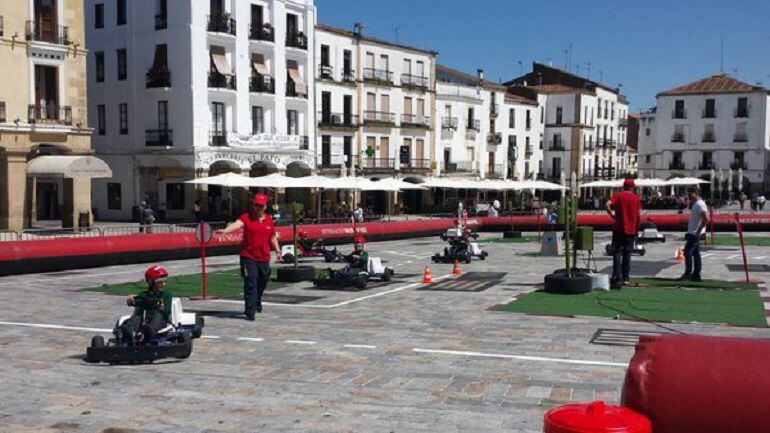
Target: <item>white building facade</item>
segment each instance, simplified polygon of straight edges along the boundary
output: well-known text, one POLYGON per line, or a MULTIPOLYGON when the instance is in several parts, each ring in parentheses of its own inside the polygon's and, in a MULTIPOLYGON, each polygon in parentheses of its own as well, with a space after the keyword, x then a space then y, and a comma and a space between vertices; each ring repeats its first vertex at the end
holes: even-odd
POLYGON ((724 74, 717 74, 657 94, 657 105, 655 109, 643 115, 640 130, 640 168, 645 171, 649 170, 657 177, 666 179, 677 176, 691 176, 711 180, 712 169, 719 178, 720 171, 725 188, 731 171, 733 191, 737 191, 738 182, 742 182, 744 191, 766 191, 770 186, 767 176, 770 166, 768 155, 770 148, 770 92, 765 88, 742 82, 724 74), (743 179, 738 179, 739 170, 743 175, 743 179))
POLYGON ((129 219, 133 205, 145 200, 170 219, 190 218, 196 199, 204 212, 223 211, 223 207, 235 207, 248 196, 230 196, 220 187, 196 189, 183 181, 228 172, 257 175, 273 172, 308 173, 315 167, 314 63, 316 11, 312 0, 195 0, 175 3, 168 0, 85 0, 86 31, 91 51, 88 62, 89 124, 94 127, 93 147, 113 169, 113 179, 94 182, 93 201, 101 219, 129 219))

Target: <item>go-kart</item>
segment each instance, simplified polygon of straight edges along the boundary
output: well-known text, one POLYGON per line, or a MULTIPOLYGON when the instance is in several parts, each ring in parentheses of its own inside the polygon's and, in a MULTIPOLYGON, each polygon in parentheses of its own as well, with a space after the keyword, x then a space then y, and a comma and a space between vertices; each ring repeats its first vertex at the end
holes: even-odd
POLYGON ((471 263, 472 258, 477 258, 484 261, 489 254, 479 247, 478 243, 470 240, 478 238, 478 234, 471 232, 467 238, 462 237, 462 230, 458 228, 451 228, 441 235, 442 240, 447 240, 451 246, 444 248, 443 254, 435 254, 432 258, 433 263, 452 263, 456 260, 460 262, 471 263))
MULTIPOLYGON (((187 359, 192 353, 192 339, 201 337, 205 320, 194 313, 184 313, 180 298, 173 298, 170 318, 167 325, 153 334, 146 329, 145 325, 140 326, 139 331, 131 335, 126 334, 121 327, 132 316, 126 315, 119 318, 113 330, 114 337, 105 342, 104 336, 97 335, 92 338, 90 347, 87 348, 86 360, 93 363, 106 362, 111 364, 120 363, 149 362, 164 358, 172 358, 187 359)), ((134 305, 140 308, 145 308, 153 300, 143 297, 135 297, 134 305)))
MULTIPOLYGON (((633 244, 633 248, 631 252, 632 255, 644 256, 646 252, 645 246, 640 244, 636 239, 633 244)), ((614 248, 611 243, 605 245, 605 253, 608 257, 614 255, 614 248)))
MULTIPOLYGON (((301 243, 298 243, 298 253, 297 258, 323 257, 325 262, 329 263, 342 261, 343 255, 338 252, 336 248, 330 249, 326 248, 324 244, 320 241, 316 241, 310 249, 306 249, 301 243)), ((289 244, 281 246, 281 257, 284 262, 294 262, 295 253, 294 244, 289 244)))
POLYGON ((362 290, 366 288, 370 279, 379 279, 385 282, 390 281, 394 273, 393 269, 384 266, 379 258, 371 257, 368 261, 367 270, 360 269, 347 266, 339 270, 328 269, 327 275, 314 279, 313 283, 316 287, 323 288, 340 289, 348 287, 354 287, 362 290))
POLYGON ((656 227, 646 227, 641 230, 638 235, 637 242, 641 243, 658 242, 665 243, 666 239, 664 234, 660 233, 656 227))

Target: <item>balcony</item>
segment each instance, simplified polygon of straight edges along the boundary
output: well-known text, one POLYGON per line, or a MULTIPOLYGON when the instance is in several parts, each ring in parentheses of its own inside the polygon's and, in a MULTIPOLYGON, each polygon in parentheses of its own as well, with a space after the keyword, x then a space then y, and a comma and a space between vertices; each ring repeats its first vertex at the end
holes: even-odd
POLYGON ((322 111, 318 113, 318 125, 324 129, 356 129, 359 125, 358 117, 359 116, 347 113, 328 113, 322 111))
POLYGON ((681 161, 674 161, 669 164, 669 169, 672 170, 684 170, 684 163, 681 161))
POLYGON ((621 127, 627 127, 628 125, 628 118, 619 118, 618 121, 618 125, 621 127))
POLYGON ((369 172, 384 172, 395 171, 395 158, 360 157, 359 160, 359 167, 363 170, 369 172))
POLYGON ((209 145, 213 147, 222 147, 228 145, 227 137, 227 133, 224 131, 210 131, 209 141, 209 145))
POLYGON ((249 91, 252 93, 256 93, 275 94, 275 82, 273 76, 267 76, 255 75, 250 78, 249 91))
POLYGON ((445 162, 443 171, 449 173, 469 173, 474 171, 474 163, 471 161, 459 161, 455 162, 445 162))
POLYGON ((674 143, 674 142, 679 143, 683 143, 685 142, 685 138, 684 133, 676 133, 676 132, 672 134, 671 142, 674 143))
POLYGON ((443 129, 451 129, 456 130, 458 127, 458 118, 456 117, 444 117, 442 118, 441 127, 443 129))
POLYGON ((210 15, 208 18, 208 22, 207 31, 217 33, 224 33, 236 36, 236 20, 231 18, 226 14, 221 15, 210 15))
POLYGON ((286 81, 286 91, 285 95, 288 97, 301 98, 307 99, 308 95, 305 93, 301 93, 297 92, 296 88, 296 84, 291 80, 286 81))
POLYGON ((705 107, 702 113, 702 118, 716 118, 716 110, 714 109, 705 109, 705 107))
POLYGON ((736 133, 733 138, 733 141, 736 142, 748 142, 747 134, 745 133, 736 133))
POLYGON ((26 21, 26 41, 35 41, 61 45, 70 45, 69 34, 69 27, 65 26, 60 26, 52 24, 37 26, 34 21, 26 21))
POLYGON ((682 109, 680 110, 674 109, 672 112, 672 118, 675 119, 685 119, 687 118, 687 114, 686 110, 682 109))
POLYGON ((68 106, 61 107, 54 104, 49 104, 45 106, 35 105, 28 105, 28 123, 33 124, 55 124, 71 126, 72 124, 72 109, 68 106))
POLYGON ((400 171, 407 173, 424 173, 430 171, 430 159, 410 159, 405 161, 400 161, 400 171))
POLYGON ((307 50, 308 46, 307 36, 302 32, 292 33, 294 32, 288 32, 286 38, 286 47, 296 48, 298 49, 307 50))
POLYGON ((333 67, 329 65, 325 65, 321 64, 320 66, 319 64, 319 70, 318 75, 319 79, 332 80, 334 80, 333 71, 334 73, 333 67))
POLYGON ((498 145, 502 143, 502 133, 498 132, 492 132, 494 133, 489 133, 487 136, 487 143, 489 144, 498 145))
POLYGON ((566 149, 562 141, 552 141, 550 142, 549 143, 549 151, 565 151, 566 149))
POLYGON ((166 29, 168 25, 168 18, 167 14, 156 14, 154 18, 155 18, 155 30, 159 30, 166 29))
POLYGON ((391 112, 386 112, 372 111, 368 110, 364 112, 364 125, 372 125, 391 126, 395 126, 395 114, 391 112))
POLYGON ((608 139, 606 138, 600 141, 602 147, 607 148, 615 148, 617 143, 616 140, 612 139, 608 139))
POLYGON ((429 129, 430 127, 430 117, 425 115, 403 114, 401 116, 401 127, 407 127, 429 129))
POLYGON ((236 77, 233 75, 225 75, 218 73, 214 72, 210 72, 208 78, 208 88, 214 88, 236 90, 237 88, 236 81, 236 77))
POLYGON ((390 85, 393 85, 393 73, 387 70, 368 68, 364 68, 363 73, 363 80, 368 82, 372 82, 390 85))
POLYGON ((739 107, 734 110, 734 117, 737 118, 748 118, 749 116, 749 109, 746 107, 739 107))
POLYGON ((149 70, 146 74, 146 88, 164 88, 171 87, 171 75, 170 71, 166 70, 149 70))
POLYGON ((747 170, 747 163, 744 161, 737 161, 737 160, 732 163, 731 162, 730 168, 733 170, 739 170, 739 169, 743 170, 747 170))
POLYGON ((275 36, 273 27, 271 25, 264 23, 266 24, 251 24, 249 34, 249 39, 255 41, 259 41, 274 42, 275 36))
POLYGON ((494 119, 498 117, 499 115, 499 106, 498 104, 493 102, 493 103, 490 104, 490 117, 494 119))
POLYGON ((155 146, 166 147, 173 146, 173 131, 169 129, 158 129, 154 130, 145 130, 145 145, 151 147, 157 147, 155 146))
POLYGON ((426 90, 428 87, 428 78, 409 74, 401 74, 401 86, 414 89, 426 90))
POLYGON ((486 178, 499 179, 504 178, 504 164, 495 164, 487 167, 487 170, 485 176, 486 178))
POLYGON ((351 69, 346 69, 348 70, 343 69, 342 74, 341 81, 345 83, 355 83, 356 78, 355 77, 355 72, 351 69))
POLYGON ((469 119, 466 125, 466 129, 469 130, 476 131, 476 132, 480 131, 480 120, 469 119))
POLYGON ((704 133, 703 137, 702 138, 702 142, 715 142, 715 135, 712 133, 704 133))

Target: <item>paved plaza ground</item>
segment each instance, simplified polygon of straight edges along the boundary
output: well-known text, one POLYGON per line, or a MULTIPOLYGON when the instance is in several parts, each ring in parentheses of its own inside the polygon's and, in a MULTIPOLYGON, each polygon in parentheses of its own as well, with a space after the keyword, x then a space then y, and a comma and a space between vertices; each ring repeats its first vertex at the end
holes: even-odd
MULTIPOLYGON (((436 237, 368 244, 371 255, 380 257, 396 270, 397 278, 359 292, 314 290, 309 283, 293 284, 268 292, 270 301, 254 323, 241 319, 242 303, 235 299, 196 302, 184 300, 185 308, 206 315, 205 337, 194 342, 193 356, 183 361, 166 361, 145 365, 115 366, 88 364, 82 359, 92 334, 108 335, 117 316, 129 313, 122 297, 84 290, 108 283, 140 281, 147 264, 130 265, 0 278, 0 432, 241 432, 542 432, 542 415, 547 409, 567 402, 601 399, 617 404, 627 362, 633 353, 634 334, 674 332, 770 337, 770 329, 712 324, 653 323, 596 317, 551 317, 498 311, 492 308, 538 288, 545 274, 564 265, 563 257, 534 257, 540 246, 535 243, 484 242, 490 258, 462 266, 466 280, 427 291, 420 281, 430 256, 446 245, 436 237)), ((636 276, 679 277, 683 264, 672 259, 681 234, 668 233, 668 243, 649 245, 645 257, 634 257, 636 276)), ((732 265, 742 264, 739 247, 717 246, 704 251, 704 277, 737 280, 744 274, 732 265)), ((175 275, 198 273, 198 259, 162 263, 175 275)), ((768 264, 770 247, 749 246, 749 263, 768 264)), ((237 256, 209 258, 212 271, 237 268, 237 256)), ((431 265, 434 277, 443 282, 452 280, 451 265, 431 265)), ((611 265, 608 257, 598 256, 597 267, 601 270, 611 265)), ((609 234, 599 233, 598 246, 609 241, 609 234)), ((767 281, 770 273, 755 273, 751 276, 767 281)))

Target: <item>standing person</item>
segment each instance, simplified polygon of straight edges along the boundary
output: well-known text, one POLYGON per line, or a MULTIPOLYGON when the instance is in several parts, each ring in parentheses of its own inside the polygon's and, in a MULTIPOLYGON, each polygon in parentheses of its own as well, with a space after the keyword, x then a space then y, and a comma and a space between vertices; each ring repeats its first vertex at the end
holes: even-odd
POLYGON ((710 215, 707 206, 701 197, 699 188, 691 186, 688 190, 688 195, 691 202, 687 233, 685 237, 686 243, 684 248, 685 262, 685 272, 680 280, 701 281, 701 273, 700 236, 705 230, 709 222, 710 215))
POLYGON ((194 207, 193 211, 194 217, 195 222, 200 222, 201 220, 201 214, 200 199, 196 199, 194 203, 194 207))
POLYGON ((154 212, 147 202, 143 201, 141 204, 141 211, 140 232, 152 233, 152 225, 155 220, 154 212))
POLYGON ((265 211, 268 197, 260 192, 253 197, 251 206, 248 212, 244 213, 235 221, 231 223, 224 229, 216 230, 218 234, 225 235, 243 228, 243 238, 240 249, 240 258, 242 273, 244 277, 244 300, 245 304, 244 313, 247 320, 255 321, 255 313, 261 313, 262 309, 261 299, 271 273, 270 264, 271 249, 276 252, 276 261, 280 261, 280 250, 273 220, 265 211))
POLYGON ((613 257, 613 265, 612 286, 616 288, 629 282, 631 263, 631 254, 638 231, 641 207, 641 198, 634 192, 635 182, 631 177, 624 180, 623 191, 614 194, 605 204, 606 211, 614 220, 612 237, 613 257))
POLYGON ((765 206, 766 200, 766 198, 764 194, 763 194, 758 197, 758 207, 760 211, 763 211, 765 206))
POLYGON ((743 210, 745 209, 745 203, 747 199, 747 197, 745 193, 741 191, 738 200, 740 205, 740 209, 743 210))

